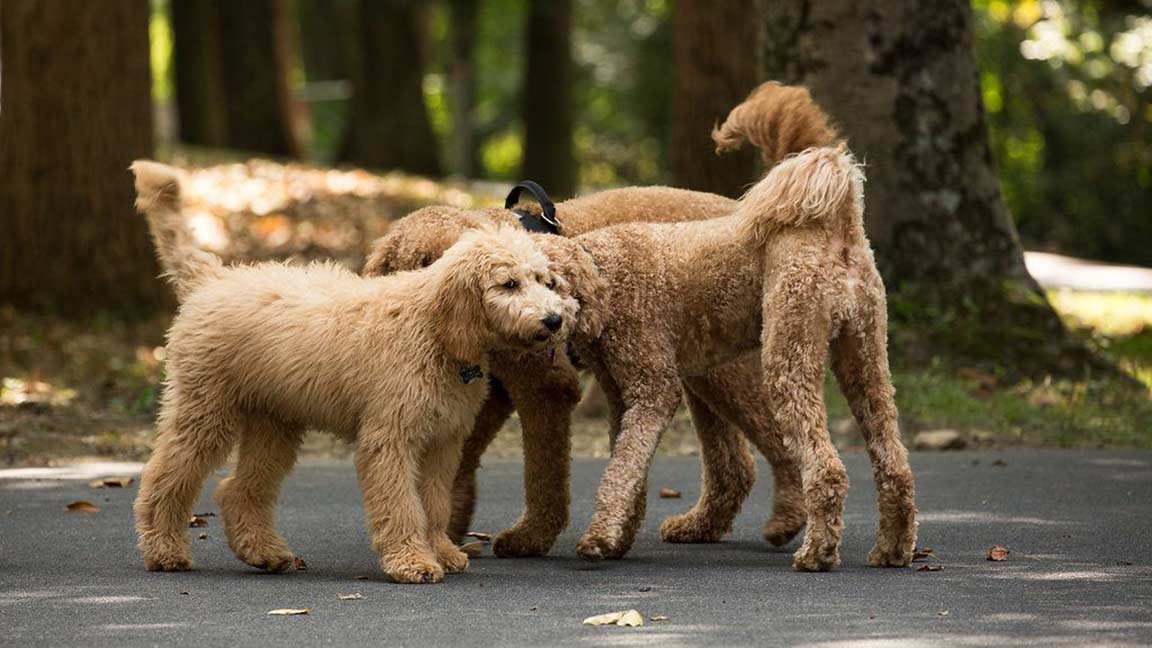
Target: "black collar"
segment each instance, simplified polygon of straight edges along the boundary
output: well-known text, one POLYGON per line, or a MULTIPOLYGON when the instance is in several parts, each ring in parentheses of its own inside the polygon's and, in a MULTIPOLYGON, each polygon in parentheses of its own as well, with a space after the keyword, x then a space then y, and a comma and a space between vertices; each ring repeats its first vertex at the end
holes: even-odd
POLYGON ((559 235, 561 226, 556 216, 555 205, 541 186, 533 181, 525 180, 514 186, 508 195, 505 202, 505 208, 511 210, 517 217, 524 228, 529 231, 559 235), (525 190, 532 194, 542 208, 542 213, 535 214, 525 210, 513 208, 518 203, 520 194, 525 190))

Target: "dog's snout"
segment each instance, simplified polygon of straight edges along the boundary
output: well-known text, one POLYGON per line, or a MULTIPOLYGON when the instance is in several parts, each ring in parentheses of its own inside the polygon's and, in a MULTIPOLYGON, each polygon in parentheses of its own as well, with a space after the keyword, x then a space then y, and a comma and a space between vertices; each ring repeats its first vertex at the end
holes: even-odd
POLYGON ((551 331, 555 332, 560 328, 563 322, 563 319, 561 315, 557 313, 549 313, 541 322, 551 331))

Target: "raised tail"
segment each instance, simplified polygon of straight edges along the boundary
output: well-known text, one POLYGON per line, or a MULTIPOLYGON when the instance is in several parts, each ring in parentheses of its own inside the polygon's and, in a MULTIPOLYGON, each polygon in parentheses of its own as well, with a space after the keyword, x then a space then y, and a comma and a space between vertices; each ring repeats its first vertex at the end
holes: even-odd
POLYGON ((147 160, 137 160, 130 167, 135 176, 135 186, 137 193, 136 206, 138 211, 146 216, 160 262, 180 301, 184 299, 203 278, 218 274, 223 265, 217 256, 199 248, 183 217, 181 195, 181 172, 174 167, 147 160))
POLYGON ((812 148, 784 159, 742 197, 737 208, 741 227, 747 239, 757 246, 765 244, 772 234, 783 229, 811 226, 833 228, 862 226, 864 176, 859 165, 844 145, 833 147, 812 148))
POLYGON ((718 154, 739 150, 745 139, 760 150, 765 168, 770 168, 789 155, 814 147, 834 146, 842 140, 840 133, 831 123, 829 118, 804 87, 783 85, 772 80, 757 86, 743 102, 732 109, 723 123, 713 128, 712 137, 718 154))

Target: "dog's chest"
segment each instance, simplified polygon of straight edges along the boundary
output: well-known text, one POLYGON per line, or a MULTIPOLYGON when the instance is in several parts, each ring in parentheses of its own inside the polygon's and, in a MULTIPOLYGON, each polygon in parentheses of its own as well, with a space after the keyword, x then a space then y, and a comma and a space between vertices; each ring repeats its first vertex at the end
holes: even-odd
POLYGON ((435 436, 454 436, 469 433, 482 406, 488 395, 488 366, 470 365, 447 368, 440 377, 439 393, 431 409, 429 420, 431 433, 435 436))

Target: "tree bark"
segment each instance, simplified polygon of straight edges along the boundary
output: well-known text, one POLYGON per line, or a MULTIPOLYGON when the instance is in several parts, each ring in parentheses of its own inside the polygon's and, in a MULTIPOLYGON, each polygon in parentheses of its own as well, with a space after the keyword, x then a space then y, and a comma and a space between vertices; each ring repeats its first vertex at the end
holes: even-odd
POLYGON ((522 113, 525 136, 521 176, 536 180, 555 198, 572 197, 576 189, 576 166, 573 149, 573 114, 572 99, 573 81, 571 47, 572 0, 529 0, 525 37, 526 64, 524 82, 522 113))
POLYGON ((756 156, 752 150, 744 150, 718 158, 710 134, 710 127, 723 119, 731 108, 741 102, 760 81, 760 23, 756 0, 679 0, 673 4, 673 28, 675 71, 675 83, 669 159, 675 184, 680 187, 738 197, 755 178, 756 156))
POLYGON ((423 96, 423 80, 425 65, 422 11, 421 3, 414 0, 359 0, 356 54, 351 76, 353 92, 349 123, 340 160, 362 166, 383 169, 401 169, 412 173, 435 176, 441 175, 439 146, 431 127, 423 96))
POLYGON ((354 6, 351 0, 297 0, 301 58, 308 82, 342 80, 348 79, 350 51, 346 35, 353 25, 354 6))
POLYGON ((282 157, 300 157, 299 145, 292 128, 288 74, 289 53, 286 18, 283 0, 223 0, 218 15, 222 85, 227 122, 227 147, 282 157))
POLYGON ((1002 197, 990 148, 973 47, 973 14, 968 0, 799 0, 793 3, 773 3, 766 15, 765 62, 770 78, 805 85, 840 125, 857 157, 867 163, 867 227, 889 290, 892 318, 916 334, 893 348, 908 357, 939 355, 1002 367, 1017 375, 1081 375, 1093 369, 1111 371, 1111 366, 1071 336, 1025 268, 1021 246, 1002 197))
POLYGON ((0 238, 0 303, 78 316, 103 311, 142 315, 163 302, 164 285, 160 282, 144 220, 133 213, 134 189, 127 168, 133 159, 150 155, 152 147, 151 77, 149 63, 149 4, 147 0, 109 0, 73 3, 47 0, 5 0, 0 7, 0 59, 3 65, 3 107, 0 114, 0 213, 4 216, 0 238))
POLYGON ((209 147, 225 147, 228 137, 221 73, 219 18, 219 0, 171 0, 170 13, 173 35, 173 62, 179 138, 183 143, 209 147))
POLYGON ((475 176, 475 127, 473 114, 476 91, 475 58, 478 6, 478 0, 451 0, 449 4, 451 39, 451 92, 453 125, 451 149, 451 166, 453 172, 467 178, 475 176))

